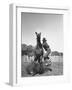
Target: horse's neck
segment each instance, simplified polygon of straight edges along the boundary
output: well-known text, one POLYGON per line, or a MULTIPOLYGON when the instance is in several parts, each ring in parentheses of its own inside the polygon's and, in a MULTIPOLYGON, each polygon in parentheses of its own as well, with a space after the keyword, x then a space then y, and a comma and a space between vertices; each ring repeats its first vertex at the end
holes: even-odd
POLYGON ((42 45, 40 40, 37 40, 37 46, 38 48, 42 48, 42 45))

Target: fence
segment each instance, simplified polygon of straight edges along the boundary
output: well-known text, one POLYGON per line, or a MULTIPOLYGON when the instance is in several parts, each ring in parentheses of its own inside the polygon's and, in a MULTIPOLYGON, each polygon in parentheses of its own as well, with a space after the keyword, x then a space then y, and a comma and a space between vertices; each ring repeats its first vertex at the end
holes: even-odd
POLYGON ((22 62, 29 62, 34 61, 34 56, 30 56, 30 58, 28 55, 24 55, 23 57, 22 55, 22 62))
POLYGON ((50 56, 52 62, 63 62, 63 56, 50 56))

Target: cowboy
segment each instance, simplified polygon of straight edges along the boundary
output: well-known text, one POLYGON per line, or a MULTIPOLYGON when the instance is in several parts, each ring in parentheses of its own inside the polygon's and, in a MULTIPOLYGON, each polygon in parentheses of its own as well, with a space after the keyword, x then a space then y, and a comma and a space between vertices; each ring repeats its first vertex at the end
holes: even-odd
POLYGON ((47 42, 46 38, 43 38, 42 42, 43 40, 43 44, 42 44, 44 49, 46 52, 44 55, 44 60, 49 59, 49 55, 51 52, 50 46, 47 44, 47 42))

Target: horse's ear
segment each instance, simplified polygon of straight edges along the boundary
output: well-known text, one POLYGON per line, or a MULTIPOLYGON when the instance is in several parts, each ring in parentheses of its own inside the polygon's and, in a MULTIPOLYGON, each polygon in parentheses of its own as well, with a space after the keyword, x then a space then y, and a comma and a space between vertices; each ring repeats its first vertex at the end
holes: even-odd
POLYGON ((37 32, 34 33, 37 35, 37 32))
POLYGON ((41 31, 40 34, 41 36, 41 31))

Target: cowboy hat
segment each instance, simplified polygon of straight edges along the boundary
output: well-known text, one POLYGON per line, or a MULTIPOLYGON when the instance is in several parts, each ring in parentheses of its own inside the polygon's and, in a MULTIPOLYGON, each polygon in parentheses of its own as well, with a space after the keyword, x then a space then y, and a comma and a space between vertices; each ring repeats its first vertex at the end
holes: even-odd
POLYGON ((43 38, 42 42, 43 41, 47 41, 46 38, 43 38))

